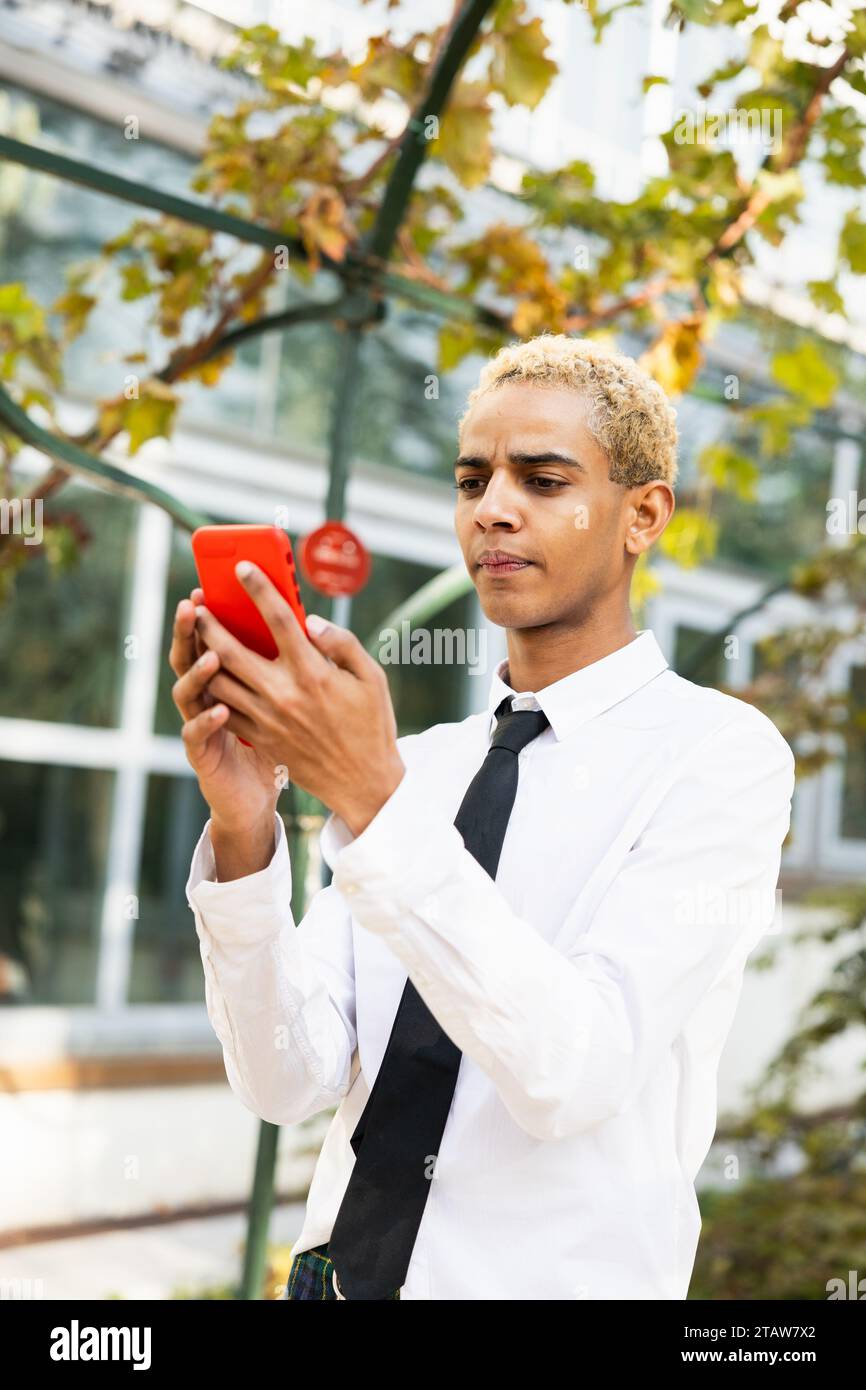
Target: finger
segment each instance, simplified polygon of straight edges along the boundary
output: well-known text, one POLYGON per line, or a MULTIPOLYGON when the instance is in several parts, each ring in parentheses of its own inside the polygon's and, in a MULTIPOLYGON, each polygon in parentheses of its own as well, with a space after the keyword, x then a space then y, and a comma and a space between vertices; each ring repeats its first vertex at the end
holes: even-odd
POLYGON ((198 659, 210 649, 203 640, 199 632, 197 626, 194 630, 194 638, 196 654, 196 659, 198 659))
MULTIPOLYGON (((210 649, 205 646, 196 630, 195 637, 197 660, 207 653, 210 649)), ((209 707, 215 703, 215 700, 206 685, 202 693, 202 702, 204 707, 209 707)))
POLYGON ((227 672, 216 671, 208 685, 208 690, 215 700, 227 704, 231 709, 242 713, 254 720, 260 719, 263 712, 262 702, 258 695, 227 672))
POLYGON ((169 664, 176 675, 180 677, 193 665, 197 655, 194 637, 195 623, 195 606, 187 600, 180 600, 176 609, 172 632, 172 640, 169 655, 169 664))
POLYGON ((260 740, 261 736, 259 727, 243 713, 229 709, 229 716, 225 723, 225 727, 232 733, 244 739, 255 747, 257 736, 260 740))
POLYGON ((307 620, 308 631, 317 650, 335 662, 337 666, 349 671, 360 679, 380 679, 385 673, 380 665, 365 648, 358 637, 348 629, 338 626, 316 615, 308 615, 307 620), (320 623, 324 625, 319 632, 316 625, 320 623))
POLYGON ((217 652, 221 666, 229 671, 251 688, 259 688, 271 670, 271 662, 250 650, 229 632, 204 605, 197 605, 194 610, 196 615, 196 630, 205 646, 217 652))
POLYGON ((187 755, 193 765, 204 754, 209 738, 227 723, 230 713, 226 706, 217 704, 205 710, 192 719, 184 723, 181 733, 187 755))
POLYGON ((205 700, 206 687, 211 678, 217 673, 219 666, 219 658, 215 652, 206 651, 197 659, 186 673, 179 678, 172 689, 172 697, 186 722, 202 712, 212 701, 205 700))
MULTIPOLYGON (((205 604, 204 592, 201 587, 195 587, 190 591, 189 600, 195 607, 205 604)), ((207 649, 202 641, 198 630, 194 627, 194 639, 197 657, 202 655, 207 649)))
POLYGON ((241 561, 234 568, 240 583, 256 606, 272 634, 280 655, 289 658, 293 669, 300 671, 314 663, 313 651, 293 610, 270 579, 258 566, 248 561, 241 561))

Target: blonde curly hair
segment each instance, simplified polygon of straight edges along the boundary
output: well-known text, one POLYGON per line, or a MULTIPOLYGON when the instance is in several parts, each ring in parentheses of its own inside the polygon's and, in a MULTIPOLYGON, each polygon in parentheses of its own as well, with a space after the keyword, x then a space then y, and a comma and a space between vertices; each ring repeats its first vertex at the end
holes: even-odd
POLYGON ((660 385, 636 364, 634 359, 589 339, 546 333, 529 340, 503 346, 481 371, 478 385, 469 395, 458 428, 460 433, 472 405, 482 396, 508 381, 523 381, 544 385, 573 387, 584 395, 589 405, 587 427, 610 460, 609 480, 631 487, 657 478, 674 485, 678 473, 676 413, 660 385))

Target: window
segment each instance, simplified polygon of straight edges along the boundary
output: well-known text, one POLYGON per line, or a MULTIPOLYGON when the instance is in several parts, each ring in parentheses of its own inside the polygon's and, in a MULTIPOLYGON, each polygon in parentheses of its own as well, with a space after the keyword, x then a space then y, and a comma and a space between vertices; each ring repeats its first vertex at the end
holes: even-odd
POLYGON ((712 631, 682 624, 677 626, 672 665, 676 672, 698 684, 717 688, 725 683, 723 675, 723 643, 716 643, 709 652, 704 652, 704 646, 712 635, 712 631), (696 659, 700 663, 694 666, 696 659))
POLYGON ((152 774, 148 781, 141 864, 138 882, 138 914, 136 918, 129 1003, 203 1002, 203 976, 194 920, 184 893, 193 851, 210 812, 193 776, 172 777, 152 774))
POLYGON ((171 690, 176 678, 168 662, 174 616, 177 605, 182 598, 188 598, 191 590, 198 582, 188 533, 175 528, 172 535, 172 543, 166 591, 166 600, 162 639, 160 644, 157 694, 155 718, 155 733, 179 737, 181 726, 180 716, 171 696, 171 690))
POLYGON ((113 773, 103 770, 5 761, 0 774, 0 1003, 83 1005, 94 1003, 113 773))
POLYGON ((44 545, 34 546, 17 578, 14 592, 0 608, 0 663, 4 672, 0 688, 0 717, 26 718, 89 726, 108 727, 117 724, 124 662, 123 643, 131 554, 131 540, 134 504, 91 488, 69 484, 45 511, 45 518, 73 512, 89 534, 79 549, 77 561, 61 572, 49 567, 44 545))
POLYGON ((844 765, 840 812, 840 833, 843 838, 866 840, 866 664, 851 667, 849 691, 853 708, 853 717, 848 737, 844 765))
POLYGON ((713 514, 719 525, 717 560, 773 578, 785 576, 803 556, 813 554, 826 544, 826 504, 833 468, 833 444, 831 439, 812 430, 802 430, 794 433, 786 453, 767 458, 761 456, 756 439, 749 439, 743 444, 734 441, 734 446, 754 461, 761 471, 756 487, 757 501, 743 501, 730 492, 719 493, 713 500, 713 514))

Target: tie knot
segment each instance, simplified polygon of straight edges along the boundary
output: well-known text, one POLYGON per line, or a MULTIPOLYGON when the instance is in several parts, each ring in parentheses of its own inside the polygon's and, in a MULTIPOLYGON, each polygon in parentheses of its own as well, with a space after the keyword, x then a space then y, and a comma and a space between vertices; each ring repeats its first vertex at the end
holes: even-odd
POLYGON ((497 723, 490 742, 490 747, 504 747, 516 754, 543 731, 550 724, 547 717, 542 710, 522 710, 514 711, 509 708, 511 697, 506 697, 496 710, 497 723))

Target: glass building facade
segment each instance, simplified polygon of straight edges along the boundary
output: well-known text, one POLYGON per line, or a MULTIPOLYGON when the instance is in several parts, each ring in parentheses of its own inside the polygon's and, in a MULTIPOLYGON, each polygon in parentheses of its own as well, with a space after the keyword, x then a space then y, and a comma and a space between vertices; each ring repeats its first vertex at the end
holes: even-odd
MULTIPOLYGON (((191 854, 208 812, 184 758, 166 653, 174 606, 196 581, 187 536, 160 513, 76 481, 57 495, 57 509, 76 513, 87 535, 76 564, 59 574, 41 553, 27 563, 0 617, 0 1002, 13 1006, 90 1007, 119 1014, 141 1004, 203 1008, 203 984, 195 932, 183 891, 191 854)), ((456 420, 481 363, 476 356, 440 380, 438 397, 428 398, 424 383, 436 358, 437 321, 416 310, 393 307, 380 331, 366 335, 348 517, 373 551, 372 579, 352 603, 351 627, 365 639, 418 587, 460 557, 449 523, 456 420)), ((275 507, 287 507, 294 543, 323 519, 328 433, 339 344, 332 326, 312 324, 247 343, 214 389, 185 387, 180 434, 159 452, 153 477, 188 502, 226 520, 272 520, 275 507)), ((842 478, 838 434, 829 428, 800 432, 784 455, 764 461, 756 505, 723 494, 718 499, 719 551, 713 565, 692 573, 660 564, 663 588, 646 613, 674 668, 686 670, 705 633, 714 632, 824 540, 825 505, 842 478)), ((46 306, 63 291, 65 270, 127 227, 137 210, 62 181, 4 164, 0 170, 2 280, 23 282, 46 306)), ((185 192, 193 160, 146 137, 126 141, 121 127, 22 87, 7 86, 0 108, 4 128, 163 189, 185 192)), ((819 777, 798 807, 787 862, 818 879, 866 868, 866 728, 859 726, 840 761, 819 777)), ((143 305, 123 302, 108 285, 84 335, 69 352, 66 399, 86 423, 93 399, 116 391, 122 355, 149 346, 143 305)), ((451 665, 400 665, 388 670, 401 734, 462 717, 484 702, 488 682, 451 665)), ((721 403, 693 395, 678 405, 682 438, 681 487, 689 488, 700 447, 728 437, 732 419, 721 403)), ((727 683, 746 683, 759 638, 807 611, 784 596, 742 627, 742 659, 727 683)), ((852 649, 833 677, 866 715, 866 655, 852 649)), ((478 628, 483 621, 472 592, 436 617, 438 628, 478 628)), ((693 674, 708 683, 726 679, 717 660, 693 674)), ((302 583, 304 605, 314 612, 317 596, 302 583)), ((721 377, 714 367, 701 384, 718 389, 721 377)), ((20 465, 40 477, 39 461, 31 458, 20 465)))

